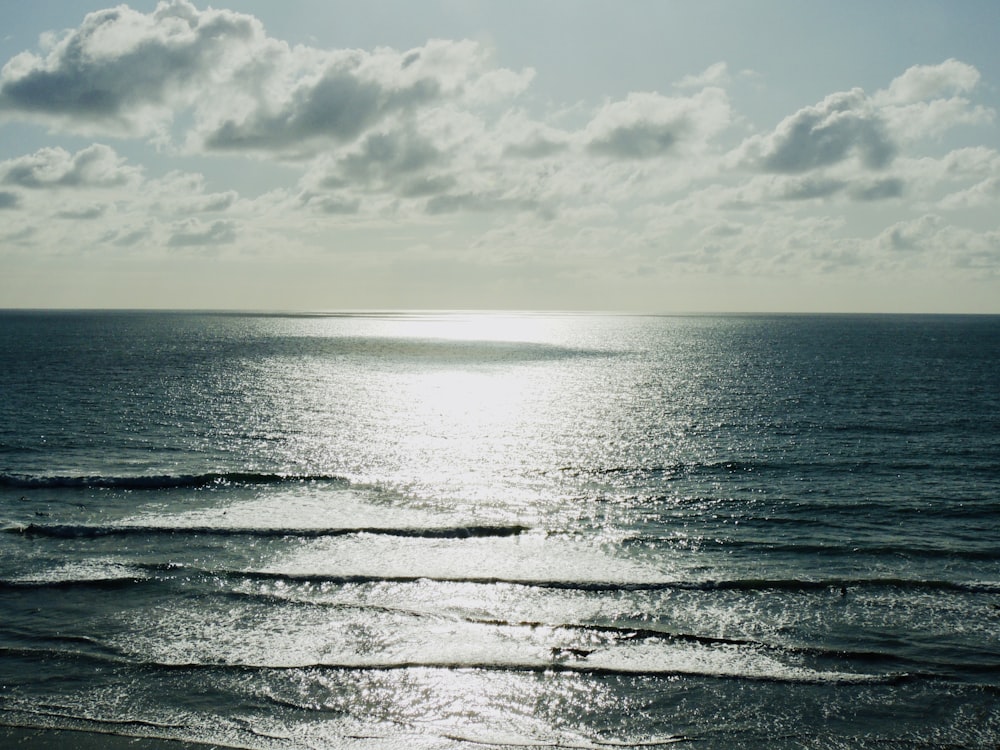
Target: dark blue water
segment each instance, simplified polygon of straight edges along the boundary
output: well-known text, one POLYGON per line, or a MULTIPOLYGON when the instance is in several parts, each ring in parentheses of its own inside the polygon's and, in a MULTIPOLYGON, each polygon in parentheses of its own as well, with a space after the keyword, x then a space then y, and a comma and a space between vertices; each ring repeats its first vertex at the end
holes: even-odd
POLYGON ((522 314, 229 315, 180 313, 0 312, 0 725, 70 728, 129 736, 176 738, 247 748, 645 747, 680 743, 705 748, 996 748, 1000 733, 1000 318, 951 316, 768 316, 648 317, 522 314))

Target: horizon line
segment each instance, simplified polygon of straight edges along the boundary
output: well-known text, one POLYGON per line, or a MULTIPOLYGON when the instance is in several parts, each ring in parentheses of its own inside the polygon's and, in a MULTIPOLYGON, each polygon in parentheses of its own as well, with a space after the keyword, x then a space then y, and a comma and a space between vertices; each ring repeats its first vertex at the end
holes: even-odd
POLYGON ((321 317, 355 317, 397 315, 421 315, 568 316, 664 317, 783 316, 907 316, 998 317, 1000 312, 939 311, 935 310, 914 311, 882 310, 708 310, 643 311, 639 310, 535 308, 459 308, 387 307, 308 309, 274 308, 127 307, 0 307, 0 314, 21 313, 110 313, 238 315, 321 317))

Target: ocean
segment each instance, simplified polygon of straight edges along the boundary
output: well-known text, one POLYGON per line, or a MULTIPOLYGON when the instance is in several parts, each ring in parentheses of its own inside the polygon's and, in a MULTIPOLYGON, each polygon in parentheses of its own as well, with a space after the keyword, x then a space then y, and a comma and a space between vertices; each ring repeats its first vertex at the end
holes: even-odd
POLYGON ((641 316, 538 313, 355 313, 296 315, 216 313, 7 311, 0 313, 0 726, 22 730, 76 730, 92 736, 181 740, 227 748, 647 748, 990 748, 1000 747, 1000 316, 641 316))

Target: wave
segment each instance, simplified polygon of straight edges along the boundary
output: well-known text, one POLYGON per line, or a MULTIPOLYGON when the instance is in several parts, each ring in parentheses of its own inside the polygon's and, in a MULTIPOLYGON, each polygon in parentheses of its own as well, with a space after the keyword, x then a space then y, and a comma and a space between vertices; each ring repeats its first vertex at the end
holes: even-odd
POLYGON ((607 657, 609 652, 553 648, 549 656, 497 658, 384 658, 356 655, 345 658, 307 659, 291 661, 257 660, 169 660, 121 652, 92 652, 51 648, 0 647, 0 656, 44 659, 48 661, 66 659, 165 672, 190 672, 194 671, 250 673, 332 670, 342 672, 390 672, 422 669, 445 670, 477 670, 513 673, 564 674, 621 677, 667 677, 686 676, 766 682, 816 684, 893 684, 933 676, 907 672, 875 673, 818 670, 785 664, 772 660, 761 663, 728 661, 726 653, 718 660, 696 658, 658 665, 645 658, 607 657))
MULTIPOLYGON (((55 708, 41 708, 37 706, 14 705, 12 710, 33 716, 69 720, 76 722, 85 722, 116 727, 140 727, 159 730, 175 730, 188 728, 185 724, 166 722, 161 722, 137 718, 122 718, 118 719, 105 717, 99 718, 75 713, 68 709, 62 711, 55 708)), ((3 725, 30 728, 34 728, 33 725, 10 724, 4 721, 3 725)), ((140 738, 157 739, 158 737, 130 734, 125 736, 140 738)), ((96 732, 90 728, 91 733, 104 735, 117 734, 110 732, 96 732)), ((12 709, 4 706, 3 711, 12 709)))
POLYGON ((996 662, 982 662, 986 658, 981 649, 976 651, 977 664, 970 664, 964 661, 918 662, 905 654, 884 650, 845 648, 844 644, 828 645, 790 641, 783 637, 765 638, 742 636, 723 636, 675 630, 643 622, 639 624, 628 620, 613 623, 519 620, 470 616, 367 603, 317 600, 306 592, 300 596, 282 586, 280 593, 269 592, 227 591, 224 596, 247 600, 260 600, 274 604, 308 605, 336 610, 359 610, 364 612, 406 616, 417 620, 424 619, 458 621, 471 625, 515 631, 522 630, 555 632, 578 637, 574 642, 588 644, 586 649, 571 647, 555 647, 552 655, 568 659, 580 658, 600 648, 615 645, 662 643, 668 645, 689 644, 710 648, 738 648, 764 654, 803 657, 838 664, 847 662, 879 669, 940 676, 961 672, 996 672, 996 662))
MULTIPOLYGON (((905 657, 885 651, 862 650, 797 643, 778 642, 747 637, 709 635, 627 622, 608 624, 588 622, 572 622, 520 620, 467 616, 372 603, 322 601, 308 595, 298 596, 284 587, 280 593, 236 590, 215 590, 213 596, 240 601, 263 602, 275 605, 310 606, 334 610, 355 610, 370 614, 401 615, 417 620, 422 619, 460 621, 470 625, 511 630, 541 630, 578 635, 583 643, 594 644, 607 640, 605 645, 659 642, 666 644, 690 644, 706 647, 733 647, 775 654, 798 655, 841 662, 845 660, 863 664, 913 668, 918 666, 905 657)), ((91 636, 56 636, 58 641, 108 651, 110 647, 91 636)), ((574 659, 586 655, 587 651, 571 647, 557 647, 552 650, 553 658, 574 659)), ((17 633, 17 638, 50 642, 54 637, 50 635, 40 637, 30 633, 17 633)), ((994 665, 984 665, 984 671, 995 669, 994 665)), ((199 591, 196 595, 202 600, 205 594, 199 591)))
POLYGON ((94 539, 103 537, 185 535, 228 537, 296 537, 313 538, 364 534, 434 539, 451 539, 505 537, 516 536, 529 531, 529 527, 518 525, 463 525, 443 527, 387 527, 375 526, 302 528, 290 527, 164 526, 142 525, 30 524, 9 526, 2 529, 5 533, 16 534, 30 538, 37 537, 63 539, 94 539))
POLYGON ((888 577, 884 578, 838 578, 811 580, 787 579, 741 579, 700 582, 696 584, 678 586, 706 591, 715 590, 729 590, 750 591, 767 590, 790 591, 796 592, 833 590, 845 595, 852 590, 888 588, 911 590, 933 590, 970 593, 1000 593, 1000 582, 966 582, 943 580, 888 577))
POLYGON ((727 460, 696 462, 679 461, 674 463, 597 466, 568 465, 540 471, 542 475, 556 474, 577 478, 626 477, 662 481, 693 477, 727 475, 755 475, 767 473, 807 475, 820 474, 828 475, 861 472, 928 472, 953 474, 984 473, 994 476, 1000 467, 994 461, 989 463, 962 461, 947 462, 912 459, 883 459, 875 460, 862 458, 840 459, 814 459, 809 461, 727 460))
MULTIPOLYGON (((771 591, 795 593, 825 592, 832 596, 849 597, 858 592, 882 589, 962 594, 1000 594, 1000 581, 960 581, 901 578, 836 578, 811 580, 789 579, 657 580, 640 581, 542 578, 503 576, 400 574, 308 572, 243 569, 223 569, 201 568, 173 562, 169 563, 135 563, 120 571, 110 571, 101 575, 73 576, 69 570, 65 576, 28 576, 0 579, 0 590, 35 588, 44 589, 81 587, 116 588, 148 583, 178 575, 241 581, 272 581, 290 584, 328 585, 332 586, 425 583, 494 586, 513 586, 546 590, 575 591, 590 594, 669 591, 761 593, 771 591)), ((430 536, 443 533, 467 534, 471 531, 486 536, 520 534, 524 527, 460 527, 452 530, 430 529, 430 536)), ((367 533, 424 535, 424 529, 386 529, 367 533)), ((333 533, 359 533, 337 531, 333 533)))
POLYGON ((258 570, 225 570, 214 574, 233 578, 338 585, 377 583, 402 583, 433 582, 447 584, 509 585, 543 589, 570 590, 594 593, 678 590, 710 592, 717 591, 737 591, 751 593, 765 591, 783 591, 794 592, 827 591, 845 596, 856 590, 885 588, 911 590, 930 590, 965 593, 1000 593, 1000 582, 965 582, 942 580, 896 578, 836 578, 816 580, 784 579, 737 579, 690 581, 680 580, 612 581, 505 577, 501 576, 430 576, 417 573, 405 575, 345 574, 258 570))
MULTIPOLYGON (((1000 549, 991 547, 978 549, 936 546, 926 543, 903 545, 859 542, 853 542, 849 545, 829 544, 818 542, 790 542, 733 538, 715 538, 714 543, 728 550, 769 553, 782 553, 800 555, 817 555, 856 558, 867 555, 889 557, 918 558, 942 558, 954 560, 987 561, 1000 559, 1000 549)), ((635 535, 623 539, 622 544, 640 545, 650 542, 669 543, 675 540, 654 535, 635 535)), ((769 517, 766 523, 796 523, 794 519, 776 519, 769 517)), ((752 521, 744 524, 751 527, 752 521)), ((805 523, 797 523, 801 527, 805 523)))
POLYGON ((113 590, 127 589, 134 586, 152 582, 153 578, 148 575, 110 575, 103 577, 57 577, 47 578, 26 576, 22 578, 0 579, 0 591, 57 590, 86 589, 113 590))
MULTIPOLYGON (((82 733, 95 739, 95 746, 100 743, 97 738, 127 738, 134 742, 143 740, 164 741, 171 746, 182 741, 199 746, 237 750, 258 745, 254 740, 279 741, 284 748, 290 739, 289 734, 266 731, 246 720, 238 721, 238 727, 228 727, 230 735, 237 728, 236 737, 222 741, 203 727, 145 718, 92 716, 69 707, 53 705, 42 708, 19 701, 0 708, 0 726, 31 731, 43 730, 68 730, 82 733), (248 735, 245 741, 237 739, 243 731, 248 735)), ((436 737, 447 742, 494 747, 533 748, 564 748, 568 750, 607 750, 611 748, 653 748, 691 741, 690 737, 680 734, 624 739, 578 735, 569 736, 564 731, 554 738, 541 735, 524 736, 507 732, 484 734, 448 730, 438 734, 425 730, 418 735, 405 731, 393 735, 360 733, 354 728, 343 739, 353 740, 391 741, 393 746, 424 745, 427 737, 436 737)), ((268 696, 268 702, 281 707, 314 712, 316 705, 268 696)))
POLYGON ((840 461, 827 464, 807 463, 793 461, 777 462, 758 460, 721 460, 704 462, 679 462, 664 464, 639 465, 595 466, 563 466, 558 469, 559 473, 571 476, 593 476, 618 475, 651 476, 662 478, 673 478, 685 475, 710 474, 719 473, 734 474, 753 473, 765 471, 784 471, 836 467, 843 465, 840 461))
POLYGON ((565 748, 571 750, 604 750, 608 748, 651 748, 691 741, 686 735, 672 735, 641 740, 590 739, 586 738, 570 739, 563 737, 549 740, 538 738, 513 736, 509 735, 487 736, 451 732, 441 735, 443 739, 466 743, 493 747, 554 748, 565 748))
POLYGON ((240 485, 244 486, 322 482, 349 484, 347 479, 337 475, 253 472, 208 472, 199 474, 115 476, 88 476, 28 475, 0 473, 0 487, 20 489, 111 489, 134 490, 160 490, 194 488, 231 485, 240 485))
MULTIPOLYGON (((452 621, 459 620, 465 623, 490 627, 533 630, 540 629, 577 632, 586 636, 609 636, 620 642, 656 640, 692 643, 711 646, 721 645, 775 648, 765 642, 750 639, 703 635, 642 626, 631 627, 627 624, 605 624, 578 622, 555 622, 499 619, 459 616, 401 607, 367 603, 354 603, 318 601, 307 596, 298 596, 284 588, 279 593, 269 592, 232 590, 217 593, 233 600, 260 601, 275 604, 311 605, 336 610, 359 610, 369 613, 374 612, 393 615, 403 615, 416 619, 426 618, 452 621)), ((782 651, 807 653, 820 652, 809 647, 781 646, 782 651)), ((878 658, 877 654, 857 652, 860 658, 878 658)), ((853 656, 848 651, 836 650, 836 656, 853 656)))

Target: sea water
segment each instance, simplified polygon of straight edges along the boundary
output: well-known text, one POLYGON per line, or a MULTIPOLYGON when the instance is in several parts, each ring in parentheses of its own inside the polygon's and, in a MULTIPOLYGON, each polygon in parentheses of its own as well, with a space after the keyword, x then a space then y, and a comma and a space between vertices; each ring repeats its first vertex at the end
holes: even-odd
POLYGON ((696 747, 701 748, 995 748, 1000 740, 1000 318, 949 316, 608 316, 560 314, 410 313, 303 315, 9 311, 0 322, 0 725, 75 729, 127 736, 171 738, 242 748, 696 747))

